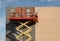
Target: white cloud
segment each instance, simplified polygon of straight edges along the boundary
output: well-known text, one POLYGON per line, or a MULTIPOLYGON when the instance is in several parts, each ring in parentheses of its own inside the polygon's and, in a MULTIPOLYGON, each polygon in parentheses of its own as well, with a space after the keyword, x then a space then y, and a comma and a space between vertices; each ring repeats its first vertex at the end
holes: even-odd
POLYGON ((59 0, 46 0, 49 2, 57 1, 59 0))
POLYGON ((52 1, 54 0, 48 0, 48 2, 52 1))
POLYGON ((5 20, 4 19, 0 19, 0 41, 5 41, 5 20))
POLYGON ((0 7, 2 4, 3 3, 0 3, 0 7))
POLYGON ((0 1, 0 8, 2 5, 2 1, 0 1))
POLYGON ((17 0, 5 0, 5 2, 11 3, 12 2, 19 1, 17 0))
POLYGON ((1 0, 0 3, 0 8, 7 6, 5 5, 7 4, 4 4, 1 0))
POLYGON ((5 41, 5 39, 2 35, 0 38, 0 41, 5 41))
POLYGON ((42 3, 46 1, 47 0, 40 0, 41 2, 42 3))
POLYGON ((5 26, 5 20, 4 19, 0 19, 0 28, 5 26))
POLYGON ((7 4, 18 1, 19 0, 2 0, 4 1, 0 1, 0 8, 2 8, 6 6, 7 4))
POLYGON ((41 2, 42 3, 46 1, 46 2, 57 1, 55 0, 40 0, 41 2))

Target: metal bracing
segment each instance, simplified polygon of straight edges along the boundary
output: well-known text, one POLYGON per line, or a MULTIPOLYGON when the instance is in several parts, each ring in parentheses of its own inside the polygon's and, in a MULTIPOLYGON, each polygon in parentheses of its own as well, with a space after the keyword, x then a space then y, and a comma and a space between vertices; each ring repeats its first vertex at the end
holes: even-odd
POLYGON ((31 35, 30 34, 30 33, 32 29, 31 27, 27 26, 27 24, 31 21, 28 21, 24 23, 20 22, 18 23, 22 24, 17 27, 16 28, 17 31, 20 32, 19 35, 16 36, 16 39, 20 41, 22 41, 24 40, 20 39, 23 35, 25 35, 29 37, 29 38, 24 41, 28 41, 31 41, 32 39, 31 35), (21 27, 22 29, 24 25, 27 29, 28 27, 28 30, 24 31, 21 30, 21 27))

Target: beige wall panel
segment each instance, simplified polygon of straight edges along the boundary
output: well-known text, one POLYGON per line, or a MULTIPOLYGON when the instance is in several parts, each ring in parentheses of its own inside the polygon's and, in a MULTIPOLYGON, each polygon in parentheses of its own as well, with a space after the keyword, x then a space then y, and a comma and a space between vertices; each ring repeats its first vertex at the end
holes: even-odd
POLYGON ((60 41, 60 7, 36 7, 36 9, 35 9, 38 14, 38 23, 37 23, 35 28, 36 30, 36 41, 60 41))

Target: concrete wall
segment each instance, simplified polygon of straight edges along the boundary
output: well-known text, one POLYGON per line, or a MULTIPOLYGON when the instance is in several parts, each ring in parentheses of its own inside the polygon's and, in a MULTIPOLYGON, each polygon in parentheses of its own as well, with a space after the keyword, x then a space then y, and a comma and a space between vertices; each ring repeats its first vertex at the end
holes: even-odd
POLYGON ((36 10, 38 14, 38 23, 37 23, 35 28, 36 30, 36 41, 60 41, 60 7, 36 7, 36 10))

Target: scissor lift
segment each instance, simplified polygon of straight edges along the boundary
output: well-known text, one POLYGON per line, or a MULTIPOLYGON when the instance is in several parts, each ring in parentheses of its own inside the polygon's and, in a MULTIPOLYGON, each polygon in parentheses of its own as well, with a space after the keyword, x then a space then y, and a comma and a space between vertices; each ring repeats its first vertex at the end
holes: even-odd
POLYGON ((15 36, 16 40, 21 41, 22 41, 24 40, 20 38, 24 37, 22 36, 24 35, 28 37, 26 40, 23 41, 30 41, 32 40, 32 35, 31 37, 30 33, 32 30, 32 28, 30 26, 36 23, 37 21, 38 23, 37 17, 38 19, 37 14, 35 11, 35 8, 33 7, 16 7, 16 8, 8 10, 10 11, 11 10, 11 12, 9 12, 9 17, 7 18, 11 21, 13 21, 18 23, 21 24, 17 26, 16 29, 17 32, 15 32, 19 34, 12 34, 15 36), (22 29, 22 28, 27 28, 24 32, 22 29))

